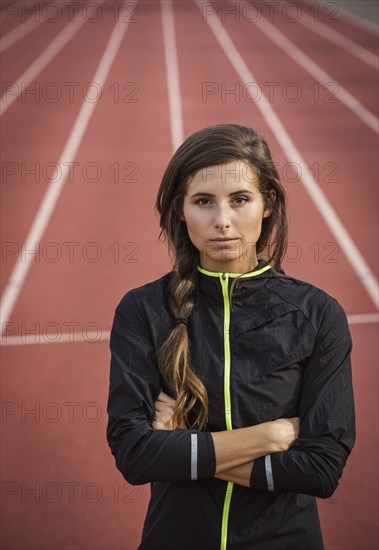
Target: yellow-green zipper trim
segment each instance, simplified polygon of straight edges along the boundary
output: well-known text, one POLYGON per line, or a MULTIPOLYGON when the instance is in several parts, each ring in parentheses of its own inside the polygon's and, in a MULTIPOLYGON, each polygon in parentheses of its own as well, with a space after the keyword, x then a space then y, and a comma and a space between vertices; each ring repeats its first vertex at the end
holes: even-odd
POLYGON ((244 278, 247 277, 255 276, 259 275, 272 268, 271 264, 267 264, 267 265, 256 271, 249 272, 242 275, 238 273, 228 273, 209 271, 199 266, 197 266, 198 271, 207 275, 220 278, 220 280, 223 275, 228 275, 229 279, 231 277, 235 278, 236 277, 244 278))
MULTIPOLYGON (((219 274, 221 284, 224 303, 224 392, 225 416, 226 426, 227 430, 232 430, 231 407, 230 382, 230 340, 229 336, 230 320, 230 307, 228 291, 228 284, 230 273, 219 274)), ((230 505, 234 484, 229 481, 226 490, 223 509, 221 533, 221 543, 220 550, 226 550, 227 545, 228 525, 228 520, 230 505)))
MULTIPOLYGON (((228 273, 208 271, 198 265, 197 269, 201 272, 207 275, 219 278, 221 283, 224 305, 224 393, 225 415, 226 426, 227 430, 232 430, 231 404, 230 381, 230 369, 231 365, 230 344, 230 305, 228 289, 228 283, 229 279, 241 275, 237 273, 228 273)), ((220 550, 226 550, 227 546, 228 526, 228 521, 230 506, 234 483, 229 481, 226 490, 224 501, 221 531, 221 539, 220 550)), ((272 268, 269 264, 258 270, 243 274, 240 278, 256 276, 272 268)))

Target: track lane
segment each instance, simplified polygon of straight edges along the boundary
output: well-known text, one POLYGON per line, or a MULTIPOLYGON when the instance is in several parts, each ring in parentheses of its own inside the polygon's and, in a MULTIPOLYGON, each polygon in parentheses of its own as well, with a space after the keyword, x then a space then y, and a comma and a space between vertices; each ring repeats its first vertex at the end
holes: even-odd
MULTIPOLYGON (((354 85, 355 81, 351 79, 351 72, 347 73, 346 66, 343 75, 344 81, 336 78, 331 66, 329 72, 325 71, 323 60, 333 57, 333 65, 338 67, 341 62, 349 60, 349 69, 354 71, 354 64, 351 68, 351 58, 356 61, 355 79, 359 78, 360 80, 369 79, 374 82, 377 78, 377 69, 368 66, 351 54, 332 45, 333 56, 325 55, 328 42, 323 36, 320 42, 325 43, 325 47, 321 48, 323 55, 316 61, 305 50, 303 44, 309 41, 309 32, 306 26, 302 29, 307 38, 298 40, 300 47, 291 39, 292 33, 296 36, 301 34, 300 25, 297 21, 296 26, 287 24, 285 29, 280 30, 280 23, 273 24, 269 21, 268 17, 263 17, 253 25, 263 32, 307 73, 315 80, 315 84, 330 91, 330 95, 333 101, 339 101, 377 135, 379 131, 379 121, 377 117, 378 107, 376 101, 369 101, 370 95, 366 93, 361 94, 361 87, 354 85), (362 67, 367 70, 360 74, 362 67), (348 83, 347 87, 344 82, 348 83)), ((237 8, 238 4, 234 1, 229 3, 237 8)), ((319 93, 315 89, 314 98, 318 97, 319 93)), ((249 5, 245 1, 242 6, 249 5)), ((243 14, 243 8, 239 13, 243 14)), ((313 48, 315 43, 311 42, 313 48)))
MULTIPOLYGON (((7 33, 1 33, 0 46, 0 53, 3 53, 26 36, 40 27, 40 25, 46 22, 54 24, 64 17, 64 8, 66 7, 70 11, 72 7, 69 3, 65 4, 62 0, 62 2, 56 2, 52 3, 48 6, 44 7, 39 11, 27 18, 23 18, 20 13, 20 21, 18 25, 7 33)), ((69 11, 69 15, 74 12, 69 11)))
POLYGON ((38 12, 48 3, 44 0, 35 2, 29 0, 28 2, 10 1, 5 1, 0 4, 1 37, 2 37, 17 28, 31 17, 34 18, 38 17, 38 12))
MULTIPOLYGON (((299 22, 290 22, 278 11, 273 19, 274 20, 275 28, 279 30, 304 53, 327 73, 331 76, 331 81, 344 87, 360 102, 373 114, 378 117, 379 108, 375 96, 370 89, 370 83, 376 83, 378 76, 377 70, 369 66, 348 52, 333 44, 328 40, 318 35, 302 24, 302 18, 300 17, 299 22)), ((263 14, 268 18, 268 10, 263 14)))
MULTIPOLYGON (((161 256, 164 245, 156 247, 157 233, 157 222, 153 214, 154 198, 165 164, 171 153, 169 134, 162 139, 160 127, 153 124, 152 129, 147 136, 146 128, 149 124, 147 114, 149 107, 154 120, 154 107, 148 106, 160 93, 163 101, 167 101, 166 82, 161 61, 155 65, 151 63, 148 77, 144 76, 145 67, 139 67, 137 60, 127 55, 128 48, 145 48, 132 38, 135 31, 132 26, 126 44, 123 62, 116 61, 117 70, 113 69, 106 85, 107 89, 117 81, 120 85, 120 99, 114 102, 110 94, 96 107, 96 116, 92 119, 75 160, 81 167, 95 162, 99 170, 88 174, 102 177, 96 182, 86 181, 79 172, 72 183, 64 187, 52 220, 47 227, 40 246, 47 253, 41 255, 41 263, 33 263, 25 285, 33 289, 35 284, 50 296, 41 304, 37 293, 26 290, 26 304, 22 293, 10 319, 19 325, 23 318, 27 323, 33 319, 33 311, 38 311, 41 322, 48 322, 52 310, 57 312, 57 322, 62 323, 75 310, 76 319, 82 323, 89 319, 99 321, 106 311, 109 317, 115 305, 113 296, 120 297, 127 281, 127 285, 137 285, 142 273, 144 278, 150 278, 151 273, 163 273, 163 269, 157 261, 161 256), (68 289, 65 299, 55 291, 57 285, 65 289, 67 278, 78 269, 84 272, 73 289, 68 289), (62 257, 58 262, 48 261, 48 242, 57 243, 57 250, 62 250, 62 257), (112 285, 104 287, 104 268, 107 280, 113 279, 116 270, 120 269, 122 274, 117 291, 112 285), (160 153, 156 143, 162 143, 167 145, 167 154, 160 153), (72 243, 72 254, 74 261, 70 261, 69 246, 64 246, 63 242, 72 243), (136 83, 140 90, 129 84, 127 90, 122 90, 126 83, 136 83), (153 224, 150 234, 145 233, 146 224, 153 224), (96 256, 96 250, 100 251, 98 261, 92 261, 96 256), (139 102, 122 102, 133 99, 132 94, 139 102), (87 304, 85 310, 77 305, 81 303, 87 304), (97 301, 92 300, 94 295, 101 296, 97 301), (157 250, 157 255, 151 255, 151 250, 157 250), (141 219, 140 209, 146 213, 141 219), (139 125, 139 120, 144 120, 144 126, 139 125), (158 163, 158 169, 153 167, 158 163)), ((168 128, 168 116, 166 111, 165 123, 168 128)), ((108 317, 106 329, 110 321, 108 317)))
MULTIPOLYGON (((72 22, 75 14, 68 9, 62 13, 62 17, 55 21, 48 21, 45 18, 41 24, 28 34, 1 53, 2 79, 2 83, 1 96, 8 90, 12 84, 19 80, 21 75, 27 71, 31 65, 46 49, 55 38, 68 24, 72 22)), ((36 21, 36 16, 32 15, 27 20, 36 21)), ((1 34, 5 40, 8 34, 1 34)), ((82 19, 81 13, 78 13, 79 18, 82 19)), ((21 22, 17 28, 23 24, 21 22)))
POLYGON ((6 414, 3 408, 2 439, 3 444, 2 463, 3 504, 0 523, 2 534, 2 548, 9 550, 24 548, 31 550, 76 550, 85 548, 89 550, 134 550, 140 537, 144 504, 147 497, 147 487, 132 487, 126 483, 115 467, 105 439, 107 384, 106 366, 109 361, 107 342, 96 343, 70 344, 9 348, 4 356, 4 368, 2 372, 2 398, 8 409, 6 414))
MULTIPOLYGON (((35 217, 31 228, 25 241, 25 245, 28 250, 35 248, 42 238, 64 185, 70 178, 70 166, 74 164, 75 157, 95 108, 95 101, 83 101, 79 112, 58 162, 58 167, 53 172, 46 193, 35 217)), ((88 91, 88 97, 97 98, 99 92, 103 87, 114 59, 120 47, 128 23, 121 20, 115 24, 99 63, 88 91)), ((34 257, 30 254, 23 262, 23 254, 20 252, 3 297, 1 314, 3 324, 7 321, 11 314, 34 257)), ((35 253, 36 257, 39 253, 39 249, 35 253)))
MULTIPOLYGON (((22 94, 23 90, 29 88, 49 63, 51 63, 60 52, 72 39, 80 30, 86 22, 86 18, 81 13, 77 13, 73 19, 61 30, 34 61, 3 94, 0 100, 0 115, 4 114, 22 94)), ((90 9, 91 16, 95 19, 102 8, 102 4, 105 0, 99 0, 99 3, 90 4, 90 9)))
POLYGON ((376 70, 378 70, 378 55, 377 51, 374 53, 363 47, 356 42, 347 37, 341 33, 335 28, 330 28, 320 19, 316 19, 314 15, 312 16, 303 11, 302 16, 299 20, 300 23, 313 32, 315 32, 337 46, 359 59, 376 70))
POLYGON ((55 23, 50 23, 44 22, 36 31, 36 36, 33 32, 15 44, 10 48, 1 54, 1 65, 2 81, 1 96, 5 92, 10 89, 11 84, 17 81, 23 73, 27 70, 37 57, 43 53, 48 44, 52 42, 58 33, 62 31, 66 26, 68 22, 62 21, 55 23))
POLYGON ((341 33, 348 38, 356 42, 369 50, 376 55, 378 55, 378 26, 373 24, 366 26, 367 21, 362 18, 358 18, 353 16, 348 12, 332 2, 326 10, 320 2, 314 2, 312 0, 302 1, 297 3, 303 11, 312 17, 316 22, 320 21, 332 30, 336 28, 341 33))
MULTIPOLYGON (((113 21, 103 19, 99 26, 84 25, 79 35, 75 37, 38 78, 40 91, 49 83, 55 84, 46 90, 51 94, 57 93, 57 100, 49 101, 55 95, 38 94, 34 96, 28 96, 26 102, 18 101, 2 120, 2 134, 7 137, 2 146, 2 182, 1 229, 3 242, 9 243, 9 254, 2 266, 3 270, 1 285, 2 294, 16 261, 16 252, 21 250, 49 183, 50 178, 54 176, 54 168, 65 169, 57 163, 83 102, 83 94, 87 98, 88 83, 92 81, 96 68, 112 29, 113 21), (92 53, 84 67, 81 57, 77 55, 78 49, 87 50, 85 45, 91 42, 92 53), (21 213, 18 217, 11 217, 6 214, 11 211, 21 213), (69 65, 67 73, 62 73, 62 67, 69 65), (70 86, 63 84, 71 82, 70 86)), ((71 173, 75 173, 75 166, 72 165, 71 173)), ((84 169, 79 165, 79 174, 84 169)))

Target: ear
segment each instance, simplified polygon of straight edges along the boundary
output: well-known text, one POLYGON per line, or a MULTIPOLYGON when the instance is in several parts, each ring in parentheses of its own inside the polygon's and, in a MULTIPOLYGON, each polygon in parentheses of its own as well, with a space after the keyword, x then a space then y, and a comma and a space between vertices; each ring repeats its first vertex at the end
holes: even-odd
POLYGON ((265 210, 263 214, 263 218, 269 217, 272 213, 272 209, 268 208, 266 209, 265 210))
MULTIPOLYGON (((264 211, 263 215, 264 219, 265 217, 269 217, 272 213, 272 208, 266 208, 264 211)), ((276 198, 276 191, 273 189, 271 189, 270 192, 270 198, 272 202, 275 202, 276 198)))
POLYGON ((184 215, 183 212, 183 207, 180 208, 179 205, 175 204, 174 209, 175 214, 178 216, 181 221, 185 221, 184 215))

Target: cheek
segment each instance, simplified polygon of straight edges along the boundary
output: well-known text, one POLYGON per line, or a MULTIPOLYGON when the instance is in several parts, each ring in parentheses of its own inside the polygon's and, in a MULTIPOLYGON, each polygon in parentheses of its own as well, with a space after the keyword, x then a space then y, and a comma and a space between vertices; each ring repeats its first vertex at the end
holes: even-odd
POLYGON ((190 239, 195 245, 195 242, 199 240, 199 236, 201 235, 201 227, 200 222, 194 214, 190 212, 186 212, 188 213, 184 213, 185 217, 185 222, 187 227, 187 231, 190 239))
POLYGON ((202 216, 200 212, 194 212, 188 211, 190 212, 187 212, 186 220, 187 226, 188 231, 192 233, 193 234, 200 234, 205 224, 204 216, 202 216))
POLYGON ((263 208, 259 206, 254 206, 248 211, 246 211, 246 215, 240 221, 246 231, 250 233, 260 231, 263 219, 263 208))
POLYGON ((202 236, 202 232, 200 227, 195 223, 192 225, 188 225, 187 223, 187 230, 190 238, 193 243, 193 244, 197 245, 201 242, 202 236))

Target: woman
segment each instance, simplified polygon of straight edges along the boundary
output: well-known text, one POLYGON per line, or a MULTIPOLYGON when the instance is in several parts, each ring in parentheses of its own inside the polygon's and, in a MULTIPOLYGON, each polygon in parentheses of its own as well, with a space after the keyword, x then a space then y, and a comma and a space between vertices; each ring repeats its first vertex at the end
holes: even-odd
POLYGON ((287 276, 281 267, 287 244, 286 196, 265 140, 253 130, 233 123, 208 127, 191 135, 176 151, 163 176, 156 202, 162 230, 174 258, 172 272, 126 293, 116 308, 110 341, 111 359, 107 439, 118 468, 128 482, 134 485, 151 483, 151 495, 139 550, 320 550, 324 548, 315 497, 328 498, 334 493, 355 440, 355 419, 350 358, 352 343, 344 310, 334 298, 312 285, 287 276))

